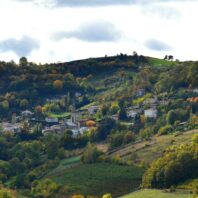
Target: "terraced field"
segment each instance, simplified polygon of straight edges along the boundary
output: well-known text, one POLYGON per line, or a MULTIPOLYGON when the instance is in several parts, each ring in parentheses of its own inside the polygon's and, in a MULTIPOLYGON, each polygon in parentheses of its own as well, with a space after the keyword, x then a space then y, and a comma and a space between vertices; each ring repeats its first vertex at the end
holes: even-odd
POLYGON ((132 144, 129 144, 123 147, 118 148, 108 153, 112 156, 118 155, 124 160, 130 160, 130 159, 137 163, 144 161, 147 164, 149 164, 154 160, 161 156, 164 151, 168 146, 181 144, 183 143, 187 143, 191 141, 193 134, 198 133, 198 130, 193 130, 191 131, 180 133, 182 132, 180 132, 176 134, 173 134, 161 136, 156 136, 151 139, 148 141, 143 141, 132 144))

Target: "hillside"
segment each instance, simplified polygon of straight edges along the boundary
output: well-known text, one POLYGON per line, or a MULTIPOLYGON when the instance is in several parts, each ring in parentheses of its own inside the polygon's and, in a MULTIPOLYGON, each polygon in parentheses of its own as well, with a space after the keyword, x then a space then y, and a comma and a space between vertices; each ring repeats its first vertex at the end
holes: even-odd
POLYGON ((189 131, 182 133, 177 133, 168 135, 158 136, 151 137, 149 140, 145 141, 141 141, 137 143, 132 143, 116 149, 109 152, 109 156, 114 156, 118 155, 124 160, 130 160, 135 163, 144 163, 145 165, 149 165, 152 161, 162 156, 163 152, 170 146, 176 145, 185 144, 190 142, 194 134, 198 134, 198 130, 192 130, 194 131, 189 131))
MULTIPOLYGON (((18 189, 19 196, 38 198, 38 197, 57 198, 64 196, 71 197, 80 194, 84 196, 92 195, 100 198, 104 194, 109 193, 116 197, 127 194, 140 188, 141 184, 149 188, 159 188, 169 188, 173 186, 184 185, 189 181, 196 181, 198 175, 196 171, 192 172, 187 171, 180 181, 175 181, 171 176, 178 172, 173 169, 178 166, 180 170, 188 170, 188 163, 193 167, 192 161, 196 163, 196 152, 198 120, 198 80, 197 76, 198 68, 198 62, 183 62, 153 58, 134 53, 132 57, 124 54, 111 57, 92 58, 64 63, 59 63, 38 65, 30 62, 24 57, 20 59, 20 65, 13 62, 0 62, 0 181, 5 188, 18 189), (156 176, 160 166, 164 172, 160 177, 156 176), (172 164, 158 163, 167 158, 170 160, 172 164), (151 174, 150 180, 144 177, 151 174), (151 167, 156 166, 156 173, 151 167), (155 182, 160 178, 159 183, 155 182)), ((159 196, 166 196, 163 191, 150 191, 151 193, 158 192, 159 196)), ((196 192, 196 184, 192 186, 187 188, 196 192)), ((174 197, 178 194, 170 194, 174 197)))

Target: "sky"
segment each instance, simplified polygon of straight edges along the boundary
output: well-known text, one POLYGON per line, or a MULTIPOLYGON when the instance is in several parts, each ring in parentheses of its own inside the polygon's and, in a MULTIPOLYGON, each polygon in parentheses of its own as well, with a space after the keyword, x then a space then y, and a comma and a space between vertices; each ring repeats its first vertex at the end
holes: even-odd
POLYGON ((19 58, 23 56, 27 57, 29 61, 40 63, 48 63, 63 62, 94 57, 112 56, 122 53, 130 55, 135 51, 139 54, 161 58, 166 55, 173 55, 175 59, 184 60, 198 60, 198 28, 197 24, 198 14, 197 10, 198 6, 198 0, 5 0, 0 0, 0 22, 1 26, 0 35, 0 61, 9 61, 13 60, 18 63, 19 58))

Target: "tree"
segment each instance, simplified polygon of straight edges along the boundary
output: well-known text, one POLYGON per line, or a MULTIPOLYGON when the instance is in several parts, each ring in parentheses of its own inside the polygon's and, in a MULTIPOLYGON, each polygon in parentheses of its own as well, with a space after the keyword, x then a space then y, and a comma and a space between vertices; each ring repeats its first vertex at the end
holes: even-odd
POLYGON ((49 160, 50 159, 55 159, 53 158, 57 157, 58 152, 59 150, 60 142, 58 137, 53 135, 49 135, 47 136, 46 136, 44 140, 45 142, 46 152, 49 160))
POLYGON ((196 184, 193 189, 193 196, 194 194, 193 198, 197 198, 198 196, 198 184, 196 184))
POLYGON ((198 62, 197 62, 191 66, 190 67, 187 77, 187 80, 190 86, 192 87, 196 87, 198 83, 198 62))
POLYGON ((82 195, 73 195, 72 198, 86 198, 82 195))
POLYGON ((99 125, 98 129, 94 134, 94 139, 98 141, 98 140, 100 141, 101 140, 105 140, 107 137, 116 126, 116 124, 115 120, 114 120, 110 118, 106 118, 102 120, 101 121, 99 125))
POLYGON ((10 192, 12 191, 5 189, 0 189, 0 197, 3 198, 13 198, 17 197, 13 195, 15 194, 10 192))
POLYGON ((135 140, 135 134, 129 131, 130 132, 125 133, 123 140, 123 144, 127 144, 131 142, 134 142, 135 140))
POLYGON ((35 107, 35 111, 38 116, 42 115, 42 106, 39 105, 35 107))
POLYGON ((198 144, 198 134, 195 134, 192 138, 192 142, 196 144, 198 144))
POLYGON ((53 196, 57 191, 59 188, 58 184, 57 184, 51 180, 49 179, 43 179, 45 180, 37 181, 33 182, 31 192, 32 196, 36 198, 48 198, 53 197, 53 196))
POLYGON ((112 198, 111 194, 107 194, 103 195, 103 197, 101 198, 112 198))
POLYGON ((8 101, 6 100, 4 100, 4 101, 0 103, 0 110, 1 112, 6 114, 6 113, 9 109, 10 106, 8 101))
POLYGON ((21 57, 19 60, 19 66, 23 66, 21 67, 27 66, 27 64, 28 62, 26 57, 21 57))
POLYGON ((121 108, 119 114, 119 119, 122 120, 126 120, 127 118, 127 114, 125 108, 121 108))
POLYGON ((20 101, 20 108, 24 110, 28 108, 27 107, 29 106, 29 103, 27 99, 24 99, 20 101))
POLYGON ((109 106, 107 105, 103 105, 101 108, 101 110, 102 116, 106 116, 109 110, 109 106))
POLYGON ((88 143, 88 144, 85 151, 84 152, 81 159, 84 163, 93 163, 97 162, 99 157, 102 153, 103 152, 98 151, 98 150, 95 146, 90 143, 88 143))
POLYGON ((63 82, 60 80, 55 80, 53 83, 53 85, 54 89, 59 91, 62 90, 63 86, 63 82))

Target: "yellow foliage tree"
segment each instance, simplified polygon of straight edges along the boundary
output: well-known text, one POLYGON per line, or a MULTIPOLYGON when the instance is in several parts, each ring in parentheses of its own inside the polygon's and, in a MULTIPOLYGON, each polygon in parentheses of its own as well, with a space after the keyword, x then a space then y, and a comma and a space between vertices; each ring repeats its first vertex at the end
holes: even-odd
POLYGON ((101 198, 112 198, 111 194, 107 194, 103 195, 103 197, 101 198))
POLYGON ((63 87, 63 82, 60 80, 55 80, 53 83, 53 87, 57 90, 61 90, 63 87))
POLYGON ((73 195, 72 198, 86 198, 82 195, 73 195))

